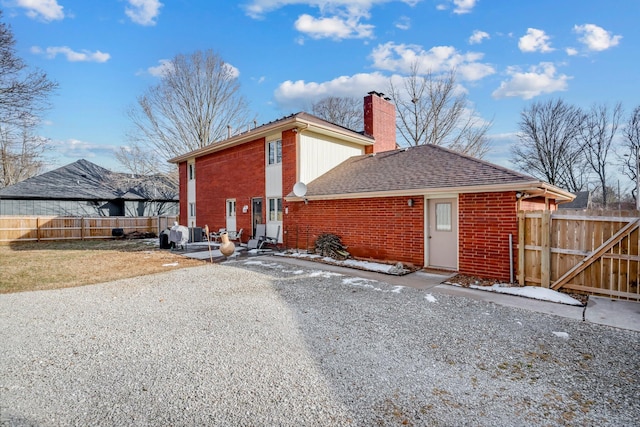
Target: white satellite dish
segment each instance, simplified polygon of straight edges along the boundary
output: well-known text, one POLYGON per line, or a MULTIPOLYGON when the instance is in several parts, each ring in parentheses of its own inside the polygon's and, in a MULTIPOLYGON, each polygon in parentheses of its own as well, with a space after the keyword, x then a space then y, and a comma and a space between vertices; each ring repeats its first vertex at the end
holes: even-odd
POLYGON ((293 192, 295 196, 300 197, 304 197, 306 194, 307 190, 307 186, 302 182, 298 182, 294 184, 293 188, 293 192))

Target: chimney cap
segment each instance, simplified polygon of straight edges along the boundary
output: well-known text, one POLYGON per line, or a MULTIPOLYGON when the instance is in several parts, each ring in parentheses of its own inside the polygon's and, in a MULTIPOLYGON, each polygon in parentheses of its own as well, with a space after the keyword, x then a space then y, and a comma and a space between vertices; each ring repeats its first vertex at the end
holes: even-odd
POLYGON ((375 91, 372 91, 368 92, 368 95, 375 95, 382 98, 383 96, 384 98, 384 93, 379 92, 375 91))

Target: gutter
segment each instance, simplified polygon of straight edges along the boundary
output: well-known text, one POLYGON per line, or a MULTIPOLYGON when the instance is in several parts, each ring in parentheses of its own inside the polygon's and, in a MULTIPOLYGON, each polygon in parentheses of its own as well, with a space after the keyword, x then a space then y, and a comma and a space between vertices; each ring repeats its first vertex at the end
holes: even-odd
POLYGON ((423 195, 423 196, 447 194, 459 194, 489 192, 518 191, 527 193, 526 198, 542 196, 553 198, 562 202, 567 202, 574 199, 576 196, 561 189, 539 181, 532 181, 530 182, 496 185, 468 186, 433 188, 421 188, 397 190, 379 191, 314 195, 308 194, 303 197, 294 196, 290 194, 284 197, 284 201, 291 202, 321 200, 354 199, 388 197, 401 197, 423 195))

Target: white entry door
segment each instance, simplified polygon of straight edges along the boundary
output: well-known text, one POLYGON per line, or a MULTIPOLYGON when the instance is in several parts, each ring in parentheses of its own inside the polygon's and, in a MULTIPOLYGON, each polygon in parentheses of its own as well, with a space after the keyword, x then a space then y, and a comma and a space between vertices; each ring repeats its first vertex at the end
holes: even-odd
POLYGON ((458 269, 457 215, 457 198, 448 198, 446 199, 429 199, 428 204, 428 253, 429 257, 428 262, 429 266, 450 269, 458 269))
POLYGON ((238 231, 236 228, 236 199, 226 199, 226 227, 227 231, 238 231))

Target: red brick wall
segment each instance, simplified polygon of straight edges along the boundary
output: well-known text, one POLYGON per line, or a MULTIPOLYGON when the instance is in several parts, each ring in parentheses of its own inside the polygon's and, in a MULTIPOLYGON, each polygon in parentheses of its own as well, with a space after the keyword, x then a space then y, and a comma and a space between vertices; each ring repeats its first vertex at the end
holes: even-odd
POLYGON ((371 94, 364 97, 364 133, 374 137, 375 143, 373 147, 366 147, 366 153, 389 151, 396 149, 396 117, 395 106, 390 102, 382 98, 376 94, 371 94))
POLYGON ((282 185, 283 197, 284 197, 291 193, 294 185, 298 181, 297 166, 297 133, 292 130, 282 132, 282 185))
POLYGON ((510 276, 509 251, 509 234, 513 234, 514 260, 514 275, 517 264, 517 254, 516 247, 518 240, 518 228, 515 192, 501 192, 497 193, 459 194, 459 269, 461 273, 490 278, 496 278, 502 280, 509 280, 510 276))
POLYGON ((188 207, 187 180, 188 182, 187 171, 187 162, 183 162, 178 165, 179 175, 179 215, 178 222, 184 225, 188 219, 188 213, 187 211, 188 207))
MULTIPOLYGON (((236 199, 236 219, 237 229, 244 229, 242 240, 246 241, 252 232, 251 215, 251 197, 262 197, 264 210, 265 184, 265 140, 263 138, 216 153, 196 158, 196 212, 197 226, 203 227, 207 224, 212 232, 226 226, 226 199, 236 199), (248 205, 248 212, 242 213, 242 207, 248 205)), ((184 206, 181 202, 181 211, 184 206)))
POLYGON ((352 256, 367 259, 372 259, 391 263, 398 262, 420 266, 424 264, 424 235, 423 198, 415 195, 413 208, 407 205, 408 197, 373 198, 324 201, 311 201, 307 204, 300 202, 284 202, 289 211, 285 216, 285 246, 296 247, 305 250, 307 241, 312 248, 316 238, 320 233, 333 233, 341 237, 352 256))

